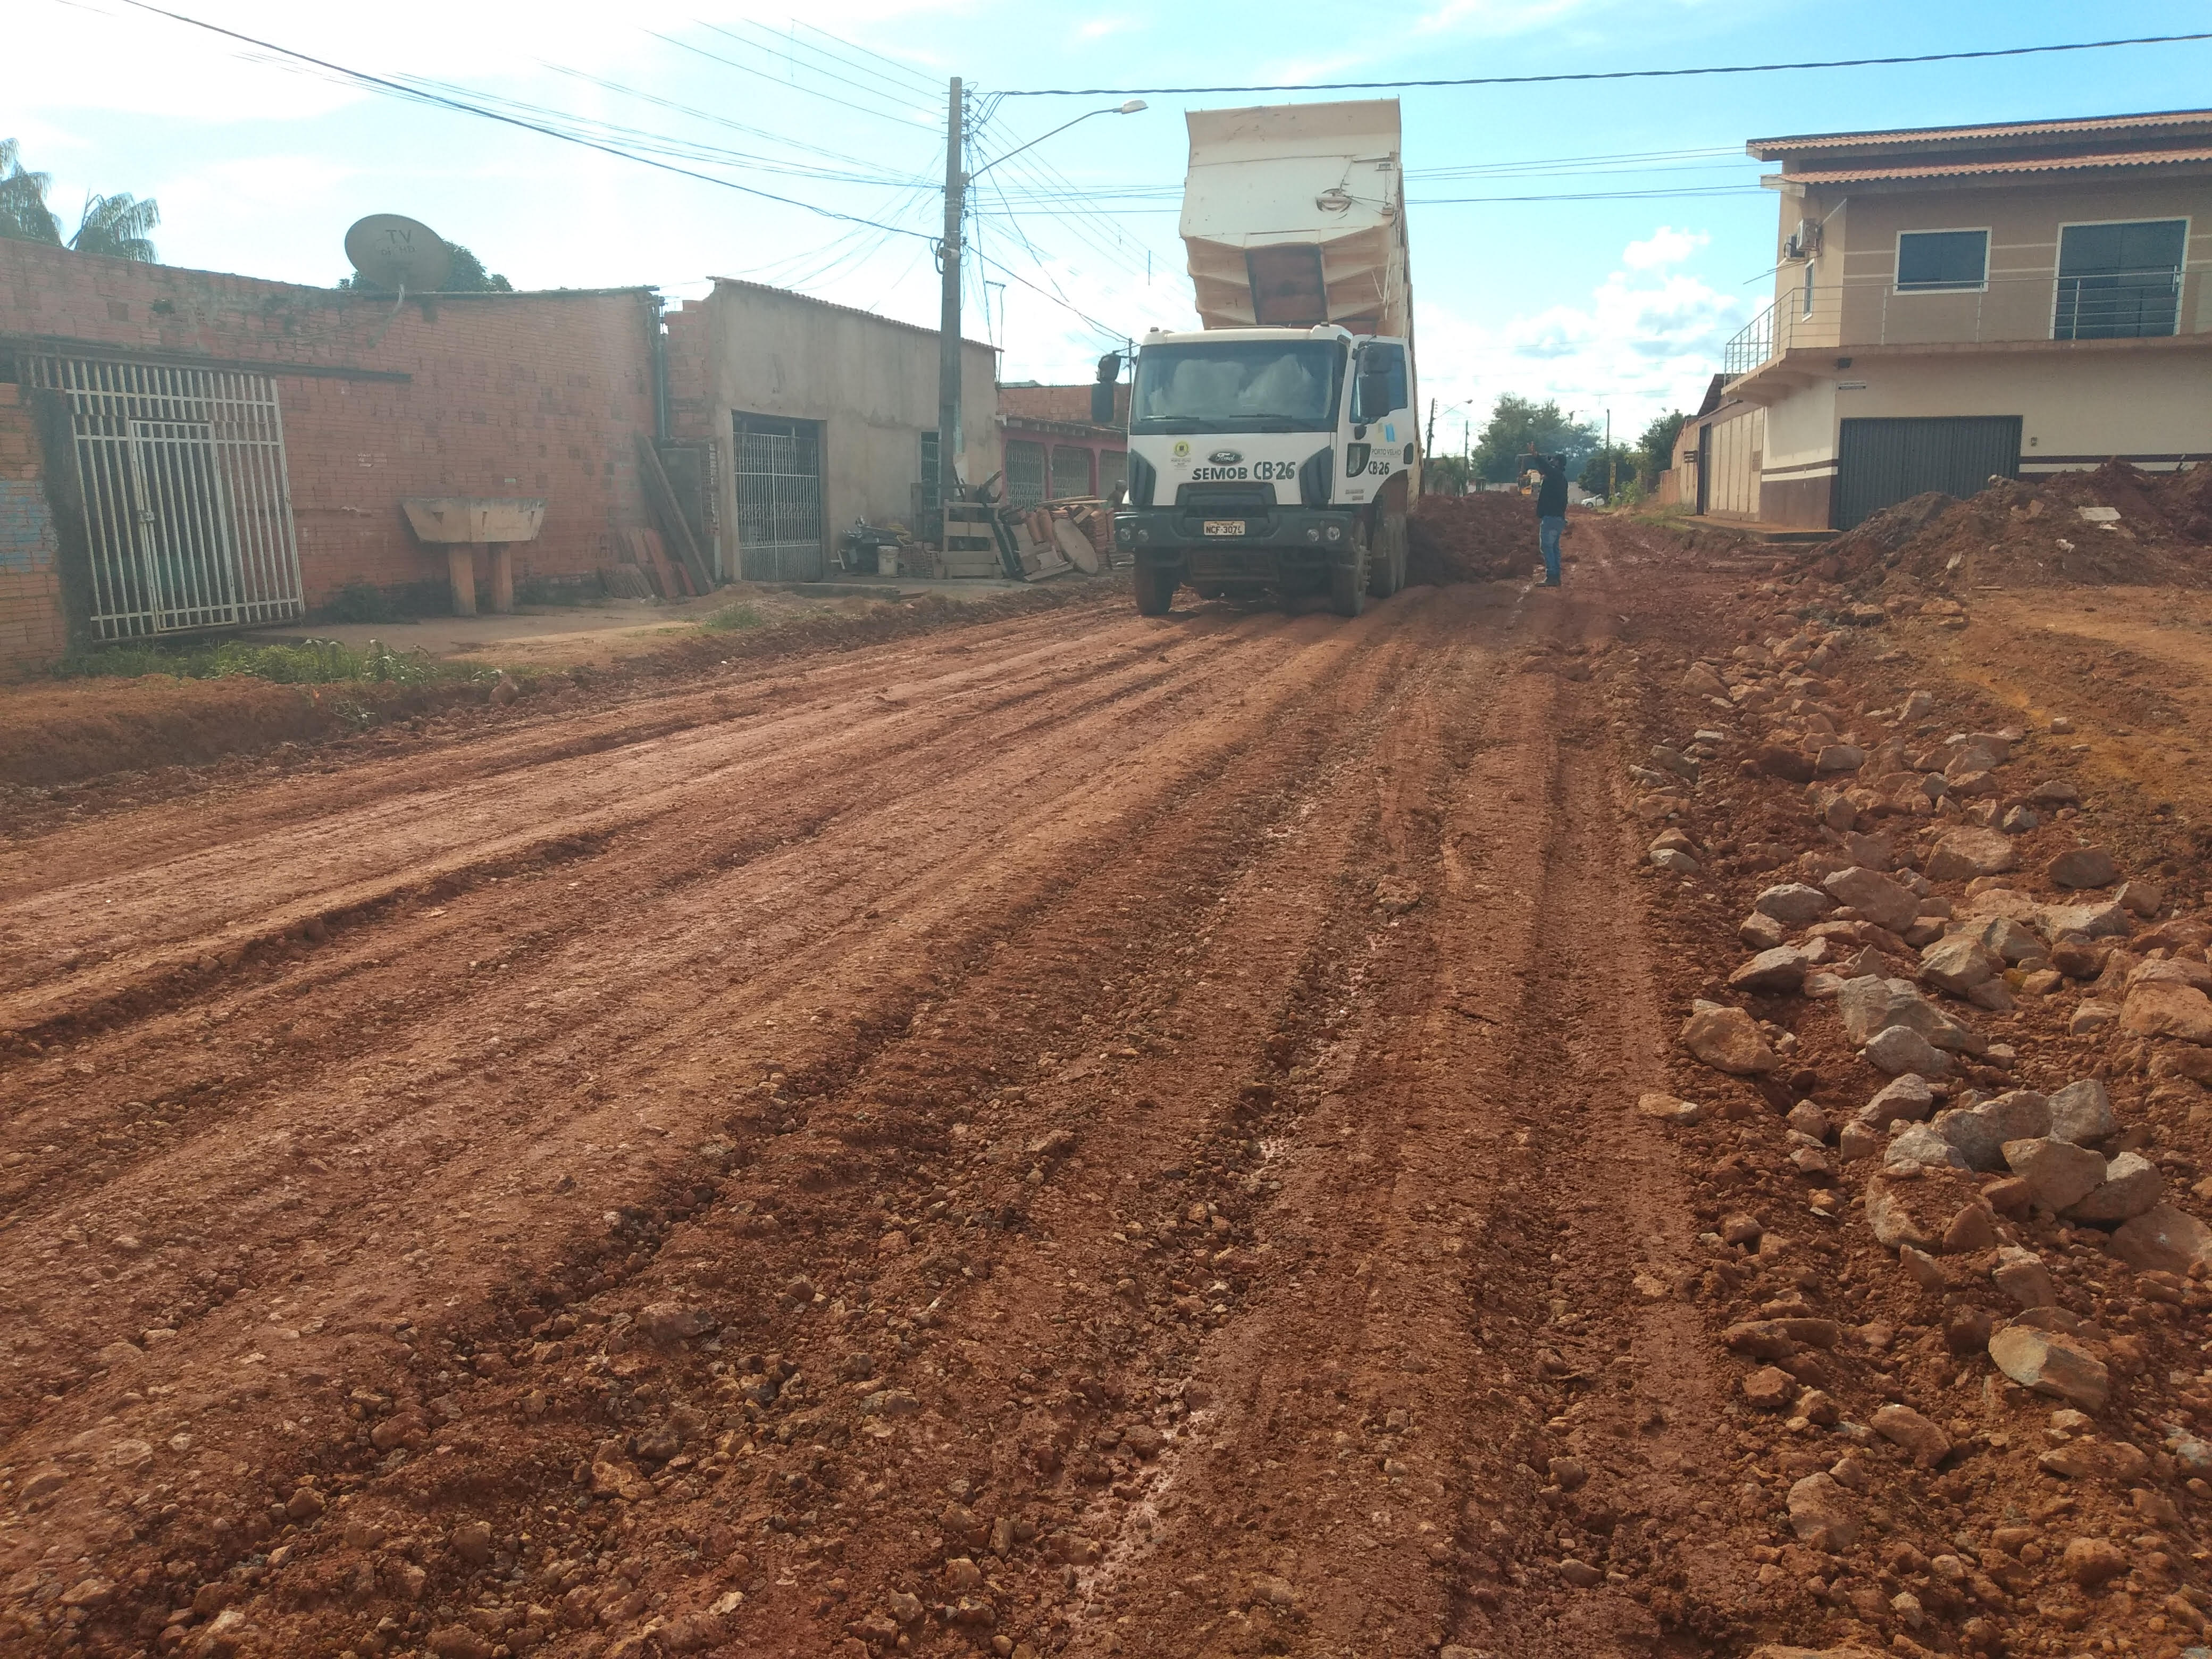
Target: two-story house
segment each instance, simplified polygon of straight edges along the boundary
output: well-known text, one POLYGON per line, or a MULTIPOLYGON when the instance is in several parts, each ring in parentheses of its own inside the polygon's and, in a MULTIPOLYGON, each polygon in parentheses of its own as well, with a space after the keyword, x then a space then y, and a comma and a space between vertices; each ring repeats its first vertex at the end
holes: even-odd
POLYGON ((1772 305, 1729 344, 1714 395, 1685 434, 1680 499, 1714 516, 1793 527, 1848 529, 1886 506, 1930 489, 1969 495, 1991 478, 2093 467, 2114 456, 2154 471, 2203 463, 2212 445, 2212 110, 1759 140, 1747 149, 1782 168, 1762 181, 1780 197, 1772 305))

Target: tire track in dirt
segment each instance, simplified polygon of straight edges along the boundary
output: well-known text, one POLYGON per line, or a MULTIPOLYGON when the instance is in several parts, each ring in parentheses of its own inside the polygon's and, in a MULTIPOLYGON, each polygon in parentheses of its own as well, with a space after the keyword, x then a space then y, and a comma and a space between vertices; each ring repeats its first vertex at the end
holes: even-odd
MULTIPOLYGON (((483 1186, 480 1182, 471 1182, 471 1177, 483 1172, 479 1168, 464 1168, 460 1170, 439 1170, 434 1174, 446 1179, 431 1179, 432 1171, 428 1168, 404 1168, 395 1171, 402 1182, 410 1182, 417 1176, 429 1182, 429 1189, 414 1195, 414 1207, 417 1210, 430 1210, 434 1213, 441 1206, 441 1198, 451 1201, 456 1192, 467 1192, 471 1186, 483 1186)), ((1224 738, 1231 737, 1249 744, 1249 737, 1265 727, 1265 715, 1273 712, 1271 708, 1255 708, 1255 714, 1244 724, 1250 729, 1240 733, 1234 720, 1225 724, 1225 728, 1199 742, 1197 749, 1206 760, 1216 763, 1235 746, 1230 744, 1230 750, 1224 749, 1224 738)), ((237 1133, 243 1141, 268 1141, 274 1127, 264 1113, 258 1118, 249 1113, 242 1113, 237 1133)), ((185 1170, 185 1159, 177 1159, 177 1166, 161 1173, 171 1191, 185 1182, 201 1184, 201 1177, 209 1173, 202 1168, 197 1168, 193 1170, 185 1170)), ((223 1219, 233 1232, 254 1232, 258 1226, 268 1220, 267 1216, 255 1212, 228 1212, 223 1215, 223 1219)), ((39 1285, 33 1297, 27 1297, 27 1303, 36 1303, 42 1308, 48 1303, 65 1303, 70 1300, 60 1294, 60 1282, 56 1279, 39 1285)), ((679 1056, 692 1050, 702 1041, 703 1031, 696 1024, 667 1044, 679 1056)), ((1347 651, 1347 644, 1330 633, 1324 637, 1316 653, 1323 659, 1342 659, 1347 651)), ((980 905, 977 896, 971 891, 963 891, 953 902, 953 908, 966 905, 968 909, 986 921, 991 921, 991 911, 987 905, 980 905)), ((1004 903, 1006 897, 1006 872, 1000 868, 997 874, 989 877, 986 884, 993 890, 995 899, 1004 903)), ((185 1234, 184 1243, 191 1246, 191 1254, 202 1261, 209 1255, 207 1237, 197 1237, 193 1234, 185 1234)), ((1056 835, 1050 838, 1061 851, 1079 854, 1087 850, 1080 842, 1056 835)), ((1249 692, 1260 692, 1263 696, 1267 689, 1267 680, 1263 677, 1245 677, 1245 696, 1249 696, 1249 692)), ((1190 748, 1190 739, 1182 734, 1176 734, 1163 744, 1158 748, 1190 748)), ((1298 629, 1307 638, 1307 641, 1312 641, 1312 636, 1318 629, 1318 623, 1301 623, 1298 629)), ((1095 781, 1099 768, 1087 760, 1081 770, 1091 781, 1095 781)), ((210 1206, 199 1194, 195 1194, 195 1202, 203 1211, 213 1206, 216 1210, 222 1210, 222 1202, 210 1206)), ((206 1148, 196 1148, 192 1155, 201 1161, 214 1161, 219 1167, 219 1159, 206 1159, 206 1148)), ((374 1325, 374 1321, 363 1321, 356 1316, 348 1321, 339 1321, 360 1328, 362 1324, 374 1325)), ((1095 817, 1099 817, 1097 802, 1085 806, 1083 803, 1078 803, 1078 811, 1087 810, 1095 817)), ((241 1196, 252 1188, 252 1183, 241 1180, 236 1188, 241 1196)), ((462 1221, 472 1221, 466 1206, 458 1210, 458 1218, 462 1221)), ((443 1081, 440 1078, 424 1078, 419 1080, 434 1088, 443 1081)), ((75 1411, 65 1411, 57 1415, 82 1421, 82 1416, 75 1411)), ((248 1148, 240 1145, 236 1153, 242 1164, 248 1154, 248 1148)), ((63 1254, 57 1249, 51 1249, 44 1254, 50 1261, 63 1254)), ((456 1131, 456 1126, 447 1124, 444 1133, 451 1139, 456 1131)), ((378 1206, 368 1205, 368 1214, 374 1219, 378 1216, 378 1206)), ((641 1082, 639 1085, 649 1093, 653 1088, 650 1082, 641 1082)), ((987 804, 1002 800, 1002 796, 990 796, 987 795, 987 804)), ((1144 779, 1132 779, 1129 787, 1135 787, 1144 782, 1144 779)), ((325 1267, 326 1263, 320 1263, 317 1261, 310 1261, 310 1267, 325 1267)), ((498 1164, 498 1156, 483 1161, 490 1166, 498 1164)), ((638 940, 626 940, 626 946, 634 951, 638 940)), ((24 1447, 20 1443, 15 1449, 15 1455, 24 1455, 24 1447)), ((421 972, 425 965, 416 962, 411 971, 421 972)), ((447 1270, 447 1260, 438 1261, 438 1270, 447 1270)), ((286 1201, 274 1194, 269 1194, 282 1206, 286 1201)), ((988 775, 979 781, 988 787, 991 781, 988 775)), ((308 1374, 315 1368, 309 1364, 300 1374, 308 1374)), ((1091 848, 1087 851, 1097 857, 1097 848, 1091 848)), ((373 1233, 368 1243, 379 1243, 373 1233)), ((540 1231, 550 1227, 554 1224, 540 1224, 540 1231)), ((1141 803, 1146 796, 1140 794, 1133 797, 1141 803)), ((611 949, 608 942, 602 942, 602 949, 611 949)), ((325 1298, 325 1301, 343 1301, 343 1296, 337 1298, 325 1298)), ((633 1186, 642 1186, 633 1176, 633 1186)), ((1267 623, 1261 623, 1261 630, 1267 630, 1267 623)), ((234 1329, 230 1329, 225 1336, 234 1336, 234 1329)), ((426 1091, 409 1091, 416 1096, 426 1091)), ((279 1106, 289 1106, 289 1102, 279 1102, 279 1106)), ((508 1115, 508 1121, 514 1125, 514 1115, 508 1115)), ((1152 787, 1159 787, 1159 781, 1155 781, 1152 787)), ((325 1170, 316 1170, 316 1175, 325 1175, 325 1170)), ((164 1347, 164 1356, 168 1356, 169 1347, 164 1347)), ((794 973, 803 973, 803 969, 794 969, 794 973)), ((223 1182, 215 1182, 215 1186, 223 1186, 223 1182)), ((1165 841, 1169 848, 1172 848, 1172 841, 1165 841)), ((602 1083, 602 1093, 606 1093, 606 1087, 602 1083)), ((335 1186, 328 1181, 322 1186, 335 1186)), ((362 1310, 352 1310, 352 1314, 358 1314, 362 1310)), ((387 1170, 387 1175, 394 1175, 394 1170, 387 1170)), ((447 1210, 447 1214, 453 1214, 453 1210, 447 1210)), ((1132 768, 1140 773, 1142 768, 1132 768)), ((649 1066, 641 1071, 650 1071, 649 1066)), ((759 1072, 759 1060, 755 1067, 759 1072)), ((410 1252, 410 1256, 414 1256, 416 1252, 410 1252)), ((459 1285, 464 1290, 467 1290, 467 1285, 459 1285)), ((914 929, 914 931, 927 931, 927 929, 914 929)), ((23 1361, 19 1359, 15 1361, 19 1364, 23 1361)), ((180 1364, 182 1360, 172 1360, 180 1364)), ((307 1228, 308 1233, 315 1228, 307 1228)), ((312 1336, 312 1332, 307 1332, 307 1336, 312 1336)), ((434 1145, 434 1152, 438 1150, 434 1145)), ((1198 756, 1189 759, 1199 759, 1198 756)))

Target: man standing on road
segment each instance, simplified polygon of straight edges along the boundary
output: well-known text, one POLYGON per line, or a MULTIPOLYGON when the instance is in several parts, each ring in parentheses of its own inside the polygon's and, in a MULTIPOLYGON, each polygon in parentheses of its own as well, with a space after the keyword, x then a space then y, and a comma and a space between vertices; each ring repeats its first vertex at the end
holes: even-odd
POLYGON ((1522 459, 1524 472, 1535 471, 1540 479, 1537 499, 1540 549, 1546 572, 1542 585, 1558 588, 1561 584, 1560 540, 1565 527, 1567 477, 1565 455, 1539 456, 1532 440, 1522 459))

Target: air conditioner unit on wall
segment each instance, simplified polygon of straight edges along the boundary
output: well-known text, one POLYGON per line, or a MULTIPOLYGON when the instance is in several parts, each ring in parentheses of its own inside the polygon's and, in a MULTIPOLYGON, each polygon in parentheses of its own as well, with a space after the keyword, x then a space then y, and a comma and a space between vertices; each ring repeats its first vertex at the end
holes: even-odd
POLYGON ((1822 228, 1820 222, 1808 219, 1801 219, 1795 231, 1784 241, 1784 256, 1786 260, 1810 259, 1820 252, 1822 238, 1822 228))

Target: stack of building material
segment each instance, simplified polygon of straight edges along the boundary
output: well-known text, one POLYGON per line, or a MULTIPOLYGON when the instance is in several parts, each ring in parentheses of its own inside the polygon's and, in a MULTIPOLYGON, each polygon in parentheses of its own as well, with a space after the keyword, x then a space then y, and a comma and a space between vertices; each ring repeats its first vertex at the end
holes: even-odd
POLYGON ((611 595, 624 598, 684 598, 701 590, 684 566, 669 558, 659 532, 650 528, 626 528, 613 532, 617 562, 601 569, 601 580, 611 595))
POLYGON ((1073 568, 1059 544, 1051 515, 1038 508, 1024 513, 1010 509, 1002 517, 1007 519, 1024 579, 1034 582, 1063 574, 1073 568))
POLYGON ((944 538, 935 563, 939 578, 989 578, 1006 574, 991 520, 993 509, 977 503, 961 501, 948 504, 944 512, 944 538))

